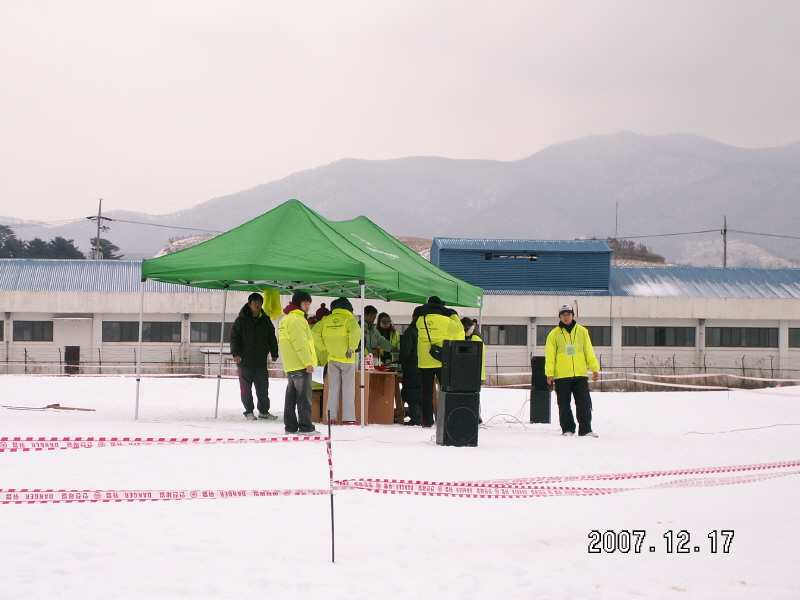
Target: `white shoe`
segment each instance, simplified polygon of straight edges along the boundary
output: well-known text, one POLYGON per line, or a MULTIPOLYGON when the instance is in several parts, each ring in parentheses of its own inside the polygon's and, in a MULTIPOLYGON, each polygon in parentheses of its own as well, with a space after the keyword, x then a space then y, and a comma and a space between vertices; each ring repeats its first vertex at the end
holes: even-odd
POLYGON ((588 437, 597 438, 599 437, 595 432, 591 431, 589 432, 580 436, 583 437, 588 437))
POLYGON ((562 433, 562 436, 573 436, 575 435, 574 432, 567 431, 562 433))
POLYGON ((257 420, 257 417, 252 413, 246 413, 244 417, 248 420, 257 420))

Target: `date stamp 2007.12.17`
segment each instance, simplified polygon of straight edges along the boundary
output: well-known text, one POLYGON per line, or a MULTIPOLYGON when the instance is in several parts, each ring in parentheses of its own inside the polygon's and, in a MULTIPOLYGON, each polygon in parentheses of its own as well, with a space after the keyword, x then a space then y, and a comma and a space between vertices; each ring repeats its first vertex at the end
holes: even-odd
POLYGON ((702 537, 702 542, 692 543, 692 533, 686 530, 669 530, 660 535, 648 537, 645 530, 607 530, 603 532, 592 530, 588 536, 589 540, 588 553, 612 553, 617 552, 624 553, 660 552, 682 554, 709 552, 713 554, 720 553, 729 553, 734 536, 734 530, 712 530, 702 537))

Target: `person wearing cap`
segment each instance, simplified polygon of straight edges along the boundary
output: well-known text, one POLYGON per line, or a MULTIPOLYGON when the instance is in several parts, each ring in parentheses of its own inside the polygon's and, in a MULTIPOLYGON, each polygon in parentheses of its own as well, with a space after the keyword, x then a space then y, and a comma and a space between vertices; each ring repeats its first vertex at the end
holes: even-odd
POLYGON ((278 417, 270 413, 268 362, 268 356, 271 355, 273 362, 277 360, 279 349, 274 326, 263 310, 263 299, 260 293, 252 293, 248 298, 248 303, 243 306, 230 331, 230 343, 231 353, 237 366, 241 397, 245 417, 250 420, 256 420, 252 388, 255 387, 257 399, 258 418, 274 420, 278 417))
POLYGON ((310 326, 313 328, 315 324, 319 323, 323 318, 332 312, 326 307, 326 303, 321 303, 320 307, 316 311, 314 316, 308 316, 307 320, 310 326))
POLYGON ((355 351, 361 340, 361 330, 353 314, 353 308, 348 298, 340 297, 331 303, 332 313, 323 317, 312 329, 315 345, 317 352, 327 352, 328 356, 327 381, 328 395, 325 412, 331 415, 331 424, 335 425, 341 400, 342 425, 357 425, 355 405, 355 351))
POLYGON ((593 382, 599 379, 599 364, 595 356, 588 331, 574 320, 574 311, 572 305, 564 304, 559 309, 559 324, 549 333, 546 341, 545 364, 545 373, 549 385, 555 385, 562 435, 570 436, 575 434, 576 426, 571 406, 572 396, 575 400, 579 436, 598 437, 592 430, 592 405, 588 383, 587 368, 592 371, 593 382))
POLYGON ((312 375, 316 361, 316 355, 313 337, 307 321, 307 314, 311 306, 311 297, 307 292, 299 291, 294 293, 291 302, 284 309, 285 316, 280 320, 278 340, 283 362, 283 368, 287 375, 287 384, 285 397, 284 414, 285 433, 290 434, 315 435, 319 433, 315 428, 311 420, 312 404, 312 375))
POLYGON ((445 339, 456 340, 465 340, 464 329, 456 311, 445 306, 443 301, 437 296, 431 296, 426 304, 421 306, 416 324, 418 335, 417 347, 418 365, 422 382, 422 394, 421 421, 422 427, 432 427, 434 423, 433 406, 433 399, 435 380, 441 380, 441 373, 442 363, 431 354, 431 346, 442 346, 445 339))

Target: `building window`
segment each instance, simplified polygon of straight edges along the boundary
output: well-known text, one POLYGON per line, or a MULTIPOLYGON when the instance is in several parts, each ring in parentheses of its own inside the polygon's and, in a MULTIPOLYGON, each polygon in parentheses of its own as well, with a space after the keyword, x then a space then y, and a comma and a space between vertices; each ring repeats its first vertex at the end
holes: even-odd
POLYGON ((0 322, 0 341, 3 341, 4 339, 4 335, 5 323, 1 321, 0 322))
MULTIPOLYGON (((181 342, 180 326, 180 322, 144 322, 143 327, 142 342, 181 342)), ((138 342, 138 322, 103 322, 102 331, 102 338, 103 342, 138 342)))
MULTIPOLYGON (((190 341, 204 343, 220 343, 220 337, 221 323, 217 322, 192 322, 190 328, 190 341)), ((232 323, 225 323, 225 330, 224 343, 229 343, 230 339, 230 334, 232 323)))
MULTIPOLYGON (((611 346, 611 326, 585 326, 588 331, 592 345, 595 346, 611 346)), ((537 346, 545 346, 548 334, 557 326, 545 325, 538 325, 536 328, 536 342, 537 346)))
POLYGON ((181 322, 145 322, 143 325, 143 333, 142 337, 145 342, 181 342, 181 322))
POLYGON ((789 328, 789 347, 794 348, 800 348, 800 328, 789 328))
POLYGON ((104 321, 102 325, 102 342, 138 342, 138 322, 106 322, 104 321))
POLYGON ((585 326, 588 331, 592 345, 595 346, 611 346, 611 326, 585 326))
POLYGON ((527 345, 527 331, 528 327, 525 325, 482 325, 480 336, 486 345, 527 345))
POLYGON ((695 327, 623 327, 622 330, 623 337, 622 342, 622 346, 661 346, 684 347, 695 347, 695 327))
POLYGON ((778 347, 778 328, 734 327, 706 327, 706 347, 778 347))
POLYGON ((547 337, 554 327, 550 325, 536 325, 536 346, 545 346, 546 344, 547 337))
POLYGON ((52 321, 14 321, 13 326, 13 341, 38 341, 53 342, 53 325, 52 321))

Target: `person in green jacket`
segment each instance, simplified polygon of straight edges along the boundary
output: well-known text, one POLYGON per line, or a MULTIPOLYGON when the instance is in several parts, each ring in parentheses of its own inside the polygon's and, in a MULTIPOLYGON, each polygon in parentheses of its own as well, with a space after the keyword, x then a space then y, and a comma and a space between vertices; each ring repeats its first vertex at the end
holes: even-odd
POLYGON ((574 435, 576 426, 571 407, 571 397, 575 398, 579 436, 598 437, 592 430, 592 405, 588 384, 587 367, 593 372, 593 382, 599 379, 599 364, 595 356, 588 331, 574 320, 574 311, 571 305, 565 304, 559 308, 559 324, 549 333, 546 341, 545 364, 545 373, 549 385, 555 385, 561 430, 564 436, 574 435))
POLYGON ((313 337, 307 321, 307 314, 311 306, 311 297, 307 292, 299 291, 294 293, 291 303, 284 309, 285 316, 280 320, 278 340, 280 353, 283 361, 283 368, 287 375, 287 385, 285 397, 284 416, 285 433, 290 434, 315 435, 319 433, 315 428, 311 420, 312 402, 312 375, 316 361, 316 355, 313 337))
POLYGON ((320 320, 312 329, 316 351, 328 353, 327 383, 328 387, 328 397, 325 409, 331 416, 331 424, 335 425, 340 401, 342 408, 342 425, 357 425, 355 405, 355 351, 360 344, 361 330, 353 314, 353 308, 348 298, 342 297, 333 301, 331 305, 332 312, 320 320))

